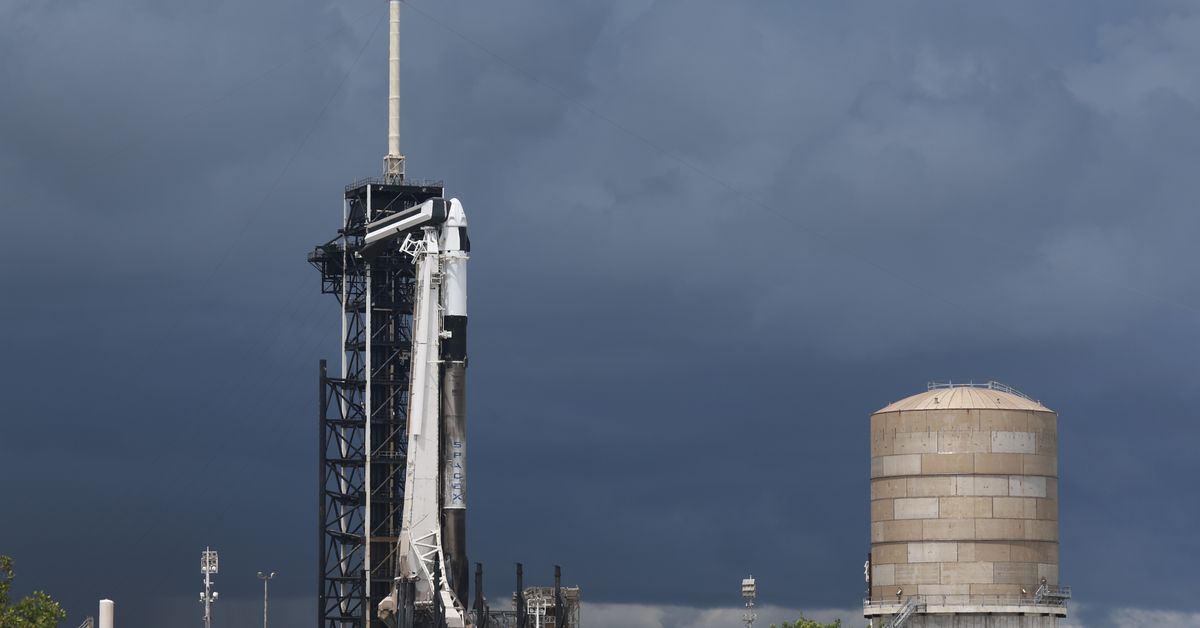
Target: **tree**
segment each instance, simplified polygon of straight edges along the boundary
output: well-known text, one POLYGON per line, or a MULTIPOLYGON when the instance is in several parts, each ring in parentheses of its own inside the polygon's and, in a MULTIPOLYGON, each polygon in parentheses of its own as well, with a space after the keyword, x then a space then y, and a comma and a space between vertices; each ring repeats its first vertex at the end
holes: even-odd
MULTIPOLYGON (((837 619, 831 623, 823 623, 804 617, 802 614, 794 623, 790 622, 784 621, 781 628, 841 628, 842 624, 841 620, 837 619)), ((773 623, 770 628, 777 628, 773 623)))
POLYGON ((61 620, 66 617, 66 611, 46 593, 37 591, 15 603, 11 603, 9 598, 11 586, 15 575, 13 568, 13 560, 7 556, 0 555, 0 628, 55 628, 61 620))

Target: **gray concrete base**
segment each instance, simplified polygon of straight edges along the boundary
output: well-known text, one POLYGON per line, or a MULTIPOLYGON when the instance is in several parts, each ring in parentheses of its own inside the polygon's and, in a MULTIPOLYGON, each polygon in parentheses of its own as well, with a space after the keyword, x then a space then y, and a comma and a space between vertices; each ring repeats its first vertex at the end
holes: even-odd
MULTIPOLYGON (((1060 618, 1055 616, 999 615, 956 614, 948 615, 914 615, 904 624, 905 628, 1058 628, 1060 618)), ((887 625, 888 618, 875 618, 870 625, 874 628, 881 628, 887 625)))
MULTIPOLYGON (((1065 619, 1067 610, 1065 606, 1029 605, 981 605, 957 604, 953 605, 929 605, 921 612, 910 617, 905 623, 906 628, 1058 628, 1060 620, 1065 619)), ((893 614, 899 612, 902 606, 876 603, 864 607, 864 617, 870 620, 873 628, 886 627, 893 614)))
MULTIPOLYGON (((991 613, 976 613, 956 611, 952 613, 916 614, 910 617, 905 623, 906 628, 1058 628, 1060 620, 1065 618, 1065 614, 1033 614, 998 611, 991 613)), ((886 627, 891 615, 876 615, 868 617, 873 628, 886 627)), ((1046 611, 1043 606, 1037 610, 1046 611)))

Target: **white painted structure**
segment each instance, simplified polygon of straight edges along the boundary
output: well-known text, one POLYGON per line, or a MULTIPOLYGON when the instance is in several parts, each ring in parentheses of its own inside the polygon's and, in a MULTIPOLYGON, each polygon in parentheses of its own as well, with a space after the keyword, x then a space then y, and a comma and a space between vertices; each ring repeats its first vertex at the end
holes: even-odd
POLYGON ((99 628, 114 628, 114 624, 115 606, 113 601, 108 599, 102 599, 99 603, 99 628))

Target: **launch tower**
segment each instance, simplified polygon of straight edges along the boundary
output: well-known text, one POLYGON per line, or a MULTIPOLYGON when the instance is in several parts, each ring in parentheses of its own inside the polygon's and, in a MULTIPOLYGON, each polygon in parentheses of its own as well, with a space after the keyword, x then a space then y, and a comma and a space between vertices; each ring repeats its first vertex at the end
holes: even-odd
MULTIPOLYGON (((407 180, 399 143, 399 0, 390 0, 388 147, 382 176, 357 181, 345 187, 341 228, 333 239, 316 247, 307 259, 320 272, 322 293, 335 295, 341 307, 341 362, 332 375, 324 359, 320 366, 319 520, 318 525, 319 558, 318 625, 324 628, 379 625, 375 607, 392 592, 398 575, 397 547, 401 535, 408 447, 408 420, 412 371, 415 258, 397 242, 373 247, 369 256, 363 257, 369 226, 444 195, 441 182, 407 180)), ((447 578, 465 600, 466 564, 463 513, 455 513, 456 536, 449 540, 447 578)))

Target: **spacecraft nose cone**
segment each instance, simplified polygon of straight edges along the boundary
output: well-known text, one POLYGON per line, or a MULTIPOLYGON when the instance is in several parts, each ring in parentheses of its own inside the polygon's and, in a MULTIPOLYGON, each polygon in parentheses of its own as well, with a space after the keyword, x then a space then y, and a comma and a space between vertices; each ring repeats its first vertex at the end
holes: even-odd
POLYGON ((468 227, 468 222, 464 209, 460 201, 456 197, 449 200, 449 208, 445 225, 453 227, 468 227))

